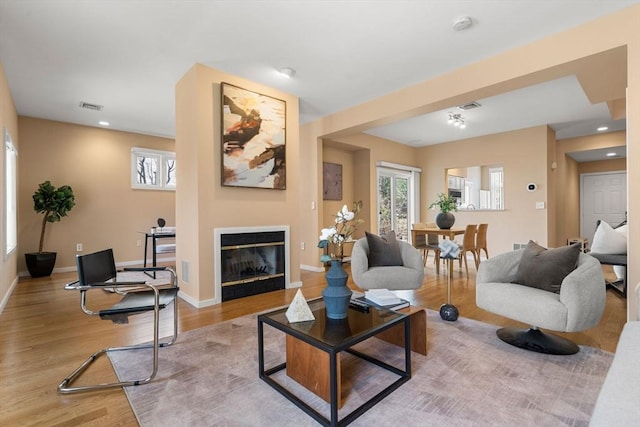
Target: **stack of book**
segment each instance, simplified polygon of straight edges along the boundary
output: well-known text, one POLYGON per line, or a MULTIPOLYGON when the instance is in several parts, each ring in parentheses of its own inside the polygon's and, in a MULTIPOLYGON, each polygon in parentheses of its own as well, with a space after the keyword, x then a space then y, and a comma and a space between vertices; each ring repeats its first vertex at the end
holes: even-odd
POLYGON ((409 307, 410 303, 409 301, 398 297, 392 292, 387 289, 373 289, 365 292, 364 296, 364 300, 368 303, 375 306, 379 306, 387 309, 394 310, 398 310, 404 308, 409 307))

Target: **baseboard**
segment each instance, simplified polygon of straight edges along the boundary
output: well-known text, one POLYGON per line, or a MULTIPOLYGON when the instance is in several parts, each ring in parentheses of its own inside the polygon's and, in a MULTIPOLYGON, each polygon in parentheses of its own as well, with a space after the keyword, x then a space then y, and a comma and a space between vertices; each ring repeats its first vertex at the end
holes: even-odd
POLYGON ((325 272, 325 268, 323 267, 313 266, 301 264, 300 267, 301 270, 316 272, 320 273, 321 272, 325 272))
POLYGON ((10 286, 4 297, 0 303, 0 313, 2 313, 7 304, 12 293, 16 287, 18 283, 18 280, 19 276, 16 276, 10 286))

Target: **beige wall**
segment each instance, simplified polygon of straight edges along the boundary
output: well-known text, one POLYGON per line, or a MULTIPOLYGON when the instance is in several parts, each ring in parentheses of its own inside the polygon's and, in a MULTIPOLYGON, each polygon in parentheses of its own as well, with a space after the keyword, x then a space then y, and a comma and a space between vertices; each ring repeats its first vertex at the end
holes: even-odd
POLYGON ((213 263, 214 257, 213 237, 214 229, 220 227, 248 227, 288 225, 290 229, 291 256, 290 263, 290 283, 297 284, 300 279, 300 242, 300 184, 298 177, 302 174, 300 162, 298 99, 286 93, 198 64, 190 69, 176 85, 176 153, 178 165, 182 162, 191 166, 177 171, 178 186, 176 194, 176 223, 179 230, 177 242, 177 267, 180 280, 181 292, 186 300, 199 307, 220 301, 221 295, 215 295, 214 284, 215 271, 213 263), (221 132, 220 85, 221 81, 286 101, 286 150, 287 190, 278 190, 226 187, 221 186, 221 132), (189 282, 183 280, 182 262, 189 265, 189 282))
POLYGON ((342 176, 343 180, 342 191, 342 200, 323 200, 323 221, 324 227, 328 227, 334 223, 336 213, 346 204, 350 209, 355 201, 354 196, 354 158, 353 151, 346 150, 335 147, 328 146, 324 143, 323 152, 323 162, 338 164, 342 165, 342 176))
POLYGON ((547 126, 531 128, 423 147, 417 151, 424 172, 421 187, 421 197, 424 202, 420 210, 422 222, 432 222, 439 211, 426 209, 446 187, 445 176, 445 169, 494 164, 499 163, 503 165, 505 184, 505 211, 492 211, 484 210, 455 212, 455 228, 463 228, 468 224, 489 223, 487 234, 489 254, 493 255, 512 250, 514 243, 526 243, 530 240, 538 241, 543 245, 547 245, 547 210, 535 209, 536 202, 548 202, 546 194, 548 190, 546 172, 545 168, 547 152, 547 126), (538 186, 538 191, 531 193, 526 190, 526 185, 534 181, 538 186))
POLYGON ((48 223, 44 243, 44 250, 57 252, 56 270, 75 269, 76 243, 83 243, 83 254, 107 248, 113 248, 117 263, 140 262, 143 257, 143 247, 136 246, 139 239, 144 245, 144 232, 156 223, 157 218, 162 217, 172 226, 175 222, 175 192, 131 189, 131 150, 134 146, 174 152, 174 141, 170 139, 90 127, 20 116, 19 125, 21 140, 18 162, 20 167, 18 192, 19 202, 18 233, 19 255, 19 271, 26 271, 23 253, 37 251, 42 217, 33 210, 32 195, 40 183, 49 179, 54 186, 70 185, 74 191, 76 206, 59 223, 48 223))
POLYGON ((415 148, 393 142, 366 134, 358 134, 348 137, 340 137, 333 139, 355 151, 355 160, 360 163, 354 176, 354 199, 363 201, 363 213, 361 217, 365 222, 360 226, 361 232, 356 236, 364 236, 364 230, 378 233, 377 224, 377 166, 379 162, 386 162, 405 166, 418 167, 415 148), (362 185, 361 182, 367 182, 369 185, 362 185))
MULTIPOLYGON (((0 201, 0 219, 4 218, 5 204, 5 192, 4 188, 5 176, 4 145, 4 129, 6 128, 11 136, 14 145, 18 150, 18 154, 20 154, 18 119, 12 96, 10 92, 2 64, 0 62, 0 139, 2 139, 2 154, 0 158, 0 201)), ((19 256, 19 252, 17 249, 7 256, 4 255, 6 242, 4 220, 1 220, 0 231, 0 245, 2 249, 2 255, 0 255, 0 312, 5 305, 8 299, 11 290, 17 283, 18 278, 17 269, 17 260, 19 256)))
MULTIPOLYGON (((640 156, 640 35, 636 25, 640 18, 640 5, 635 5, 616 13, 605 16, 588 23, 478 62, 451 72, 323 118, 303 127, 301 144, 317 145, 324 139, 353 135, 378 125, 431 112, 557 78, 576 74, 593 100, 618 102, 625 97, 624 79, 620 79, 620 67, 626 77, 627 149, 628 165, 636 165, 640 156), (613 99, 598 99, 600 88, 595 82, 615 83, 613 99)), ((640 233, 633 227, 640 227, 633 219, 634 213, 640 212, 640 197, 629 197, 629 260, 629 280, 632 285, 640 281, 640 264, 633 262, 640 258, 633 255, 640 253, 640 233)), ((537 162, 535 174, 541 173, 540 181, 546 187, 550 181, 559 187, 563 182, 548 172, 549 149, 542 149, 535 159, 524 159, 523 163, 537 162)), ((312 157, 304 158, 303 170, 316 174, 316 200, 320 194, 317 179, 321 162, 321 150, 311 148, 307 151, 312 157)), ((301 215, 302 227, 309 236, 316 235, 321 224, 318 214, 301 215)), ((640 168, 628 167, 628 190, 631 195, 640 193, 640 168)), ((525 237, 518 234, 523 226, 530 227, 529 223, 513 218, 514 222, 499 222, 503 228, 510 231, 509 239, 525 237)), ((535 223, 531 234, 540 235, 539 240, 544 241, 556 239, 568 228, 560 223, 551 237, 535 223)), ((549 190, 545 188, 531 194, 527 204, 547 195, 549 190)), ((628 299, 629 313, 636 313, 636 297, 632 292, 628 299)), ((551 208, 550 215, 560 216, 564 208, 559 204, 551 208)), ((555 218, 547 218, 548 212, 540 221, 546 228, 555 218)), ((436 194, 433 190, 426 188, 427 194, 436 194)), ((539 214, 531 213, 537 220, 539 214)), ((549 143, 549 137, 541 136, 549 143)))
POLYGON ((605 171, 624 170, 626 166, 626 161, 607 160, 599 162, 580 164, 567 155, 567 153, 622 146, 626 144, 626 132, 622 131, 561 140, 557 142, 555 152, 555 160, 557 164, 557 170, 550 172, 557 177, 556 196, 558 207, 555 222, 557 229, 557 237, 555 241, 556 246, 566 244, 567 238, 580 236, 580 174, 590 170, 600 172, 605 171))

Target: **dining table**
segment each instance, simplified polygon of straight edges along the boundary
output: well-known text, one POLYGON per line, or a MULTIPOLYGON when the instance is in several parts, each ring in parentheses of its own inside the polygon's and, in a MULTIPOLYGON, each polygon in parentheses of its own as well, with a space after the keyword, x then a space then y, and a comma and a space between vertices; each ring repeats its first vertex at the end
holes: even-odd
POLYGON ((426 227, 428 228, 418 229, 413 228, 411 231, 412 243, 416 241, 417 236, 422 235, 434 235, 443 236, 444 238, 448 238, 452 240, 458 235, 463 235, 466 229, 462 228, 443 229, 435 227, 426 227))

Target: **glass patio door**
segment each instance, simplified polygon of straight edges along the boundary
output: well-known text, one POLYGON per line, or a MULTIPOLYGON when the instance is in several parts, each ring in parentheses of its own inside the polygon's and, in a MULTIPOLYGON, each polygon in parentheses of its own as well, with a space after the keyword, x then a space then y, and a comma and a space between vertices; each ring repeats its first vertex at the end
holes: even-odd
POLYGON ((392 230, 396 232, 396 237, 401 240, 408 241, 411 197, 411 174, 380 168, 378 171, 378 232, 381 236, 392 230))

